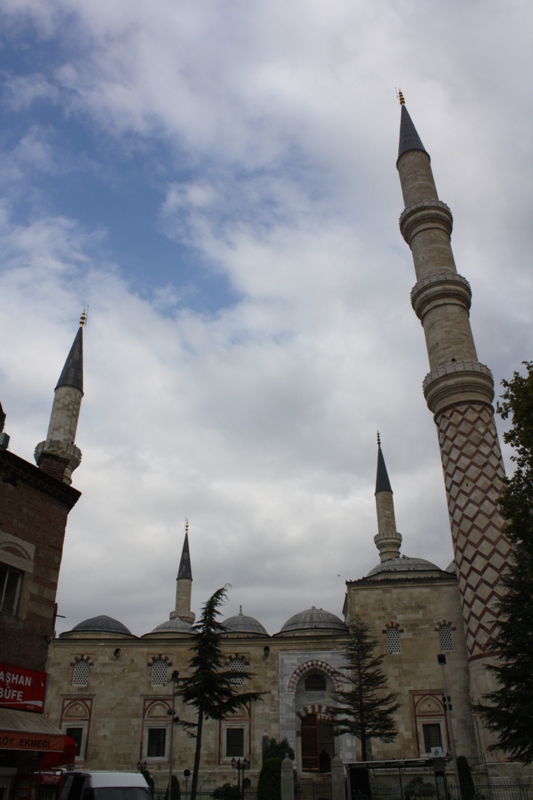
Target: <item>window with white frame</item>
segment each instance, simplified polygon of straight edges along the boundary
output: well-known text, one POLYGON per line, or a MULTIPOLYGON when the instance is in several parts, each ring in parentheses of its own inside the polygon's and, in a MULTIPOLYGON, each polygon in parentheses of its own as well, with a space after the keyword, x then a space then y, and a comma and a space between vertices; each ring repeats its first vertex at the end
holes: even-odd
POLYGON ((387 645, 389 654, 394 654, 401 653, 401 640, 400 633, 399 629, 395 627, 387 628, 387 645))
POLYGON ((235 676, 230 679, 232 684, 238 685, 242 685, 244 683, 244 679, 243 675, 239 675, 239 673, 244 673, 245 669, 245 665, 243 660, 239 658, 233 658, 230 662, 229 666, 229 670, 234 673, 236 673, 235 676))
POLYGON ((166 661, 162 659, 158 659, 153 662, 152 666, 151 677, 151 683, 152 687, 159 686, 165 686, 167 683, 167 677, 168 665, 166 661))
POLYGON ((226 741, 225 754, 226 758, 240 758, 244 756, 244 734, 245 732, 244 727, 228 727, 226 730, 226 741))
POLYGON ((0 612, 10 615, 15 616, 17 612, 22 582, 23 572, 4 563, 0 563, 0 612))
POLYGON ((74 666, 73 673, 72 685, 75 686, 85 687, 88 685, 89 675, 89 661, 85 659, 81 659, 76 662, 74 666))
POLYGON ((147 731, 146 750, 147 758, 165 758, 166 750, 166 737, 167 731, 166 727, 149 727, 147 731))
POLYGON ((443 744, 441 727, 439 723, 427 723, 422 725, 425 752, 430 754, 433 748, 442 748, 443 744))
POLYGON ((440 643, 441 652, 450 651, 454 651, 454 646, 452 633, 452 629, 450 625, 441 625, 439 629, 439 633, 440 643))
POLYGON ((86 728, 82 725, 77 725, 75 726, 66 726, 65 731, 66 735, 70 737, 75 743, 76 747, 76 751, 75 755, 76 759, 82 758, 83 751, 84 735, 86 728))

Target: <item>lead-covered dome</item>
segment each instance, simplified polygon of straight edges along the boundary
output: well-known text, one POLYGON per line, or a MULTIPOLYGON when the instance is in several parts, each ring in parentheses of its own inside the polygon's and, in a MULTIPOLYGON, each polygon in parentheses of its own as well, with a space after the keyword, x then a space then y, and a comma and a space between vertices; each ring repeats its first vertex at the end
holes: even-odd
POLYGON ((382 576, 389 576, 396 575, 399 577, 406 576, 406 573, 417 573, 419 577, 422 577, 422 573, 430 574, 434 575, 443 573, 443 571, 431 562, 421 558, 413 558, 405 556, 399 556, 399 557, 383 561, 376 566, 367 574, 366 578, 378 578, 382 576))
POLYGON ((237 633, 248 635, 268 635, 267 631, 259 621, 252 617, 242 613, 242 607, 241 607, 238 615, 230 617, 223 621, 223 625, 227 628, 226 634, 237 633))
POLYGON ((150 632, 144 635, 148 636, 156 634, 158 635, 167 634, 191 634, 192 630, 192 624, 177 617, 174 617, 164 622, 157 626, 150 632))
POLYGON ((341 619, 332 613, 312 606, 314 607, 298 613, 291 617, 283 626, 278 635, 289 633, 324 632, 340 632, 347 633, 348 629, 341 619))
POLYGON ((106 634, 112 636, 134 636, 124 624, 117 620, 106 615, 101 615, 85 620, 77 624, 68 634, 91 633, 106 634))

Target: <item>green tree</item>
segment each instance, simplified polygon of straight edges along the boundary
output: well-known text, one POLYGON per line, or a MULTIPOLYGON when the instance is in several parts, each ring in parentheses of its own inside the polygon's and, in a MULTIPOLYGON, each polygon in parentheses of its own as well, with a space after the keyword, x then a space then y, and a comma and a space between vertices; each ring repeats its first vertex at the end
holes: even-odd
POLYGON ((217 788, 213 791, 211 796, 217 800, 241 800, 240 791, 238 786, 226 783, 222 786, 217 788))
MULTIPOLYGON (((234 682, 235 674, 223 669, 224 658, 221 646, 221 638, 226 629, 217 619, 220 614, 220 607, 227 597, 226 587, 222 587, 215 592, 203 606, 200 619, 193 627, 194 640, 191 648, 193 655, 189 662, 190 676, 182 679, 176 693, 186 705, 193 707, 197 711, 196 723, 180 722, 196 739, 195 755, 191 788, 191 800, 196 800, 202 743, 203 722, 206 718, 221 720, 250 703, 260 699, 261 693, 237 693, 234 682)), ((247 672, 240 672, 239 678, 249 679, 252 675, 247 672)))
POLYGON ((457 764, 462 800, 475 800, 476 792, 475 787, 469 763, 466 757, 461 755, 457 757, 457 764))
POLYGON ((283 759, 287 754, 291 760, 294 761, 295 755, 293 748, 289 744, 287 738, 282 739, 278 744, 275 738, 270 738, 264 750, 262 759, 264 763, 267 759, 276 758, 283 759))
POLYGON ((495 635, 490 645, 497 658, 495 663, 487 666, 497 679, 497 689, 483 697, 488 703, 474 706, 487 728, 497 734, 498 740, 489 749, 505 751, 511 760, 528 764, 533 762, 533 738, 532 734, 533 702, 533 597, 531 589, 533 578, 533 362, 525 362, 527 376, 515 372, 511 381, 502 381, 504 391, 496 409, 503 419, 511 419, 511 429, 504 434, 504 441, 515 449, 511 459, 517 464, 513 477, 507 478, 500 500, 501 513, 507 522, 506 533, 513 545, 513 555, 502 580, 506 593, 498 605, 501 614, 495 635))
MULTIPOLYGON (((176 776, 173 773, 171 784, 172 785, 171 792, 171 800, 180 800, 181 795, 179 782, 176 776)), ((165 800, 168 800, 168 784, 165 793, 165 800)))
POLYGON ((344 653, 347 663, 342 669, 348 673, 342 677, 350 683, 348 690, 336 692, 334 698, 337 705, 331 708, 332 723, 334 736, 349 733, 354 735, 361 741, 361 757, 364 762, 368 759, 368 745, 371 738, 387 742, 393 741, 397 733, 393 716, 401 704, 396 702, 397 695, 392 693, 384 694, 387 684, 387 679, 382 668, 383 656, 373 654, 379 642, 371 637, 369 627, 360 617, 356 616, 351 627, 349 643, 344 653))
POLYGON ((257 794, 258 800, 281 800, 281 779, 282 757, 272 757, 264 760, 258 781, 257 794))

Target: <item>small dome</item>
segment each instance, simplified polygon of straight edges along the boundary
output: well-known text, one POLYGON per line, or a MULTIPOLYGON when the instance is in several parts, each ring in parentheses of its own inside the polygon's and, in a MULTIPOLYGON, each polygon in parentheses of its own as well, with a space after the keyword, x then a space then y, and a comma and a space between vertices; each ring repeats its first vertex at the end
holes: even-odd
POLYGON ((446 567, 445 572, 451 573, 456 575, 457 573, 457 566, 454 560, 452 560, 450 564, 446 567))
POLYGON ((185 621, 175 616, 174 618, 170 619, 155 627, 152 631, 144 635, 147 636, 154 634, 191 634, 192 630, 191 623, 185 621))
POLYGON ((223 622, 224 625, 227 629, 226 633, 240 633, 250 635, 268 635, 267 631, 261 623, 251 616, 243 615, 241 605, 239 614, 228 618, 223 622))
POLYGON ((314 606, 310 609, 305 610, 294 615, 283 625, 280 634, 298 632, 305 632, 318 630, 323 632, 330 631, 338 631, 347 632, 347 628, 340 618, 330 612, 318 609, 314 606))
POLYGON ((111 635, 120 635, 133 636, 128 628, 121 622, 106 615, 100 615, 81 622, 74 627, 70 633, 93 632, 103 633, 111 635))
POLYGON ((396 558, 387 560, 379 564, 375 567, 367 574, 367 578, 379 576, 385 574, 396 573, 410 573, 414 572, 421 573, 425 572, 442 573, 441 569, 432 563, 422 558, 412 558, 405 556, 401 556, 396 558))

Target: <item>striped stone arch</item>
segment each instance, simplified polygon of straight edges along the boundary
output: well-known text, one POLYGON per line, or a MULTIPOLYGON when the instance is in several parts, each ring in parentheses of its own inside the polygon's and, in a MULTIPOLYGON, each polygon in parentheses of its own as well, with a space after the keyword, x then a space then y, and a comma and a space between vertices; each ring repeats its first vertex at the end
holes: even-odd
POLYGON ((398 622, 390 621, 392 622, 387 623, 382 631, 383 634, 387 633, 388 629, 394 628, 398 629, 399 633, 403 633, 405 632, 398 622))
POLYGON ((94 664, 91 660, 89 655, 81 654, 75 656, 73 661, 69 663, 71 667, 73 667, 80 661, 87 661, 90 667, 94 666, 94 664))
POLYGON ((296 712, 296 715, 302 720, 309 715, 316 714, 318 719, 326 719, 330 720, 331 716, 330 707, 320 703, 302 707, 301 709, 296 712))
POLYGON ((441 627, 448 627, 453 631, 457 630, 456 626, 450 621, 444 619, 438 622, 437 621, 434 631, 437 632, 439 631, 441 627))
POLYGON ((147 664, 147 667, 152 667, 156 661, 162 661, 166 663, 168 667, 172 667, 172 663, 168 655, 166 655, 159 653, 161 654, 151 656, 147 664))
POLYGON ((312 659, 298 666, 292 674, 289 680, 287 692, 295 692, 297 684, 300 678, 308 672, 316 670, 326 673, 333 681, 335 686, 335 691, 342 691, 344 688, 342 677, 331 665, 324 661, 317 659, 312 659))
POLYGON ((246 654, 233 653, 226 656, 225 661, 226 666, 229 666, 232 661, 238 660, 242 661, 244 665, 249 666, 250 664, 249 656, 246 654))

